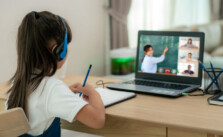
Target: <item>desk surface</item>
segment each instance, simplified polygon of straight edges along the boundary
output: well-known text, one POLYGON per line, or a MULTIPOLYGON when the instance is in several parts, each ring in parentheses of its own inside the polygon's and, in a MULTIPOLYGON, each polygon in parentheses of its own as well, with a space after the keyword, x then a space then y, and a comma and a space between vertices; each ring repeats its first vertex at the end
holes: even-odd
MULTIPOLYGON (((208 96, 187 96, 176 98, 169 98, 157 96, 146 95, 140 94, 136 94, 138 95, 134 98, 112 106, 107 108, 106 109, 106 114, 119 117, 123 117, 127 118, 151 123, 151 124, 160 125, 168 127, 180 128, 204 132, 212 133, 223 134, 223 107, 217 106, 208 105, 207 100, 208 96)), ((69 85, 76 82, 81 82, 84 80, 84 76, 72 75, 68 74, 65 79, 62 80, 69 85)), ((95 85, 96 81, 100 80, 104 80, 104 82, 116 82, 121 80, 98 77, 89 77, 87 82, 90 84, 95 85)), ((5 93, 8 88, 7 84, 7 82, 0 83, 0 99, 5 99, 6 95, 5 93)))

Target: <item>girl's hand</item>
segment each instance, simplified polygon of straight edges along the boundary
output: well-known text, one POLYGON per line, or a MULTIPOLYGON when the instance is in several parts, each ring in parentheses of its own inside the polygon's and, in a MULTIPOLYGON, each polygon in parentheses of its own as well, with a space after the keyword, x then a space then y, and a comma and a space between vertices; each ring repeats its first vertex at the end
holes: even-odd
POLYGON ((89 99, 89 97, 88 96, 83 94, 82 98, 83 96, 83 100, 84 98, 87 102, 89 99))
POLYGON ((75 93, 80 93, 81 91, 84 95, 83 96, 84 99, 88 99, 88 97, 92 95, 94 93, 98 91, 95 91, 95 90, 91 85, 87 84, 85 84, 85 88, 84 86, 83 88, 81 83, 76 83, 74 84, 69 86, 70 90, 75 93))

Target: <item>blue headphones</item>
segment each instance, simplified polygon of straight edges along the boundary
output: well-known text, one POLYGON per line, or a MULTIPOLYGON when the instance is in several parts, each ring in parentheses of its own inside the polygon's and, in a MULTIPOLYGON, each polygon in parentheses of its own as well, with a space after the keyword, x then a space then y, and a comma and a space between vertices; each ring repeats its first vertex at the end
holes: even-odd
POLYGON ((64 43, 63 41, 60 45, 59 43, 58 45, 54 50, 54 52, 53 52, 56 57, 57 60, 59 61, 63 60, 66 56, 67 52, 67 29, 65 21, 59 16, 57 16, 61 21, 63 24, 65 30, 64 43))

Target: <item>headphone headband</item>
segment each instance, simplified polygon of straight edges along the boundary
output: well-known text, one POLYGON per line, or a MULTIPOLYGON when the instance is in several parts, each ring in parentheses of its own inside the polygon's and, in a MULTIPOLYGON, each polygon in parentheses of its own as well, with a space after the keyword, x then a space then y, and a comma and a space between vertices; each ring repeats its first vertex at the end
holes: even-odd
POLYGON ((65 33, 67 33, 67 29, 66 24, 63 18, 61 18, 58 14, 57 16, 61 21, 63 24, 65 31, 65 33))
POLYGON ((59 45, 55 48, 54 53, 58 61, 59 61, 63 60, 66 56, 67 52, 67 29, 66 24, 64 20, 64 19, 57 15, 58 19, 62 22, 65 30, 64 40, 65 41, 60 44, 57 44, 59 45))

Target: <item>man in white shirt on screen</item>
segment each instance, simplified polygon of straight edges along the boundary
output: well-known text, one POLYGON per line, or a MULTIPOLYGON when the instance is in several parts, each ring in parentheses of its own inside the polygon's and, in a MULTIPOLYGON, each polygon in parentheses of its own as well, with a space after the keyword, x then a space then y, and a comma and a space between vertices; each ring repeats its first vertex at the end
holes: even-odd
POLYGON ((144 72, 149 73, 156 73, 157 71, 157 63, 159 63, 163 61, 164 61, 166 52, 168 51, 168 48, 165 48, 162 55, 159 57, 153 57, 153 49, 151 45, 145 45, 144 48, 144 53, 145 55, 143 59, 142 60, 141 70, 144 72))

